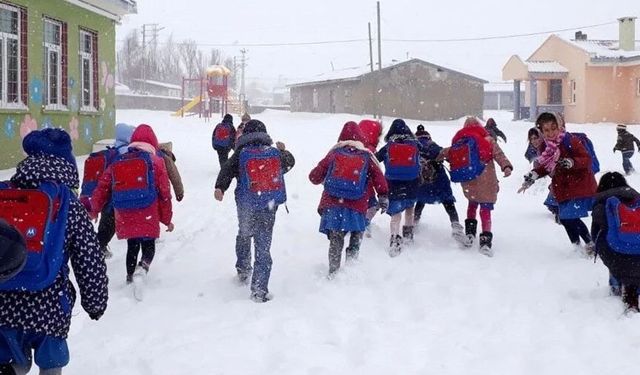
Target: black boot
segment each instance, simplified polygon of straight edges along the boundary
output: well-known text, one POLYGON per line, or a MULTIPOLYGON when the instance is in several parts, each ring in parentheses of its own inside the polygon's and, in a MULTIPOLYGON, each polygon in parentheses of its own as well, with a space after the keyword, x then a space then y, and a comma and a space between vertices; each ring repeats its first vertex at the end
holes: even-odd
POLYGON ((391 235, 390 241, 389 254, 392 257, 398 256, 401 253, 402 249, 402 237, 398 235, 391 235))
POLYGON ((464 245, 467 247, 471 247, 472 246, 476 236, 477 230, 477 220, 475 219, 466 219, 465 222, 465 232, 467 239, 464 245))
POLYGON ((413 243, 414 234, 413 231, 414 227, 412 226, 403 226, 402 231, 403 235, 402 235, 404 243, 411 244, 413 243))
POLYGON ((626 312, 640 312, 638 297, 638 288, 633 285, 623 285, 622 298, 625 304, 626 308, 626 312))
POLYGON ((482 232, 480 235, 479 240, 479 244, 480 246, 479 251, 483 254, 489 257, 493 257, 492 244, 492 240, 493 236, 491 232, 482 232))

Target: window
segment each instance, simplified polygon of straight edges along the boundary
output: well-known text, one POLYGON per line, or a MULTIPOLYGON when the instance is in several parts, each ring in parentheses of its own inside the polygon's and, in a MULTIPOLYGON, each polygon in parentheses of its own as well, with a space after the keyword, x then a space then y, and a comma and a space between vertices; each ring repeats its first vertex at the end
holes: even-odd
POLYGON ((576 102, 576 82, 575 80, 571 80, 570 83, 570 103, 575 104, 576 102))
POLYGON ((26 12, 19 8, 0 3, 0 106, 7 108, 24 107, 27 101, 26 92, 26 12))
POLYGON ((553 79, 549 81, 548 88, 548 104, 554 105, 558 104, 562 104, 562 80, 553 79))
POLYGON ((64 23, 50 19, 44 19, 44 47, 43 66, 44 78, 43 103, 47 109, 63 109, 66 105, 67 88, 66 81, 66 26, 64 23))
POLYGON ((81 94, 81 110, 94 111, 99 107, 98 91, 97 52, 97 34, 86 30, 80 30, 79 37, 79 59, 81 94))

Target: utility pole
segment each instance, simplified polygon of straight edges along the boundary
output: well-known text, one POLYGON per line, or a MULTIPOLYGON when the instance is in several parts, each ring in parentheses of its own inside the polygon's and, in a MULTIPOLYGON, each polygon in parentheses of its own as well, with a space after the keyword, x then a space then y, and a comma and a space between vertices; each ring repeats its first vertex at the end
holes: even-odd
POLYGON ((245 49, 240 50, 240 51, 242 55, 241 60, 241 73, 242 75, 241 80, 240 95, 242 111, 244 112, 247 109, 243 108, 245 107, 246 96, 245 89, 245 69, 247 64, 246 63, 246 53, 249 52, 245 49))
MULTIPOLYGON (((370 70, 372 74, 374 71, 373 48, 372 36, 371 31, 371 22, 368 22, 368 32, 369 42, 370 64, 370 70)), ((376 117, 377 97, 377 84, 374 82, 371 85, 371 100, 372 110, 374 118, 376 117)), ((373 77, 374 81, 376 79, 377 78, 373 77)))
POLYGON ((373 58, 373 52, 372 39, 371 28, 371 24, 369 21, 368 26, 368 32, 369 42, 370 62, 370 67, 372 73, 374 71, 373 58))
MULTIPOLYGON (((377 25, 378 31, 377 35, 378 41, 378 70, 380 71, 382 68, 381 45, 381 22, 380 5, 380 1, 377 1, 377 25)), ((380 99, 379 86, 380 72, 377 77, 375 86, 376 88, 376 113, 381 120, 382 116, 380 108, 381 101, 380 99)))
POLYGON ((158 28, 159 24, 155 23, 153 24, 142 24, 142 57, 143 61, 142 68, 143 92, 146 93, 146 81, 147 59, 147 45, 152 44, 153 51, 155 56, 156 55, 158 39, 159 32, 165 28, 158 28), (147 37, 150 39, 147 41, 147 37))

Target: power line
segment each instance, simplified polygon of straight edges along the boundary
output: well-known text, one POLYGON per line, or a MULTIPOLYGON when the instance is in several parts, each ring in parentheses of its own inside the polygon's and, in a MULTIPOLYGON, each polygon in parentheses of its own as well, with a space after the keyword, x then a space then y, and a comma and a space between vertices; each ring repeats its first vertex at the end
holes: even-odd
MULTIPOLYGON (((468 42, 517 38, 578 30, 594 28, 614 24, 617 22, 608 22, 606 23, 595 24, 568 28, 527 33, 467 38, 431 39, 381 39, 385 42, 397 43, 399 42, 404 43, 408 42, 425 43, 468 42)), ((364 38, 356 39, 332 40, 319 41, 297 42, 261 43, 196 43, 197 46, 204 47, 269 47, 292 46, 331 45, 329 44, 347 44, 367 42, 368 44, 368 39, 364 38)), ((125 40, 119 40, 120 43, 125 40)))

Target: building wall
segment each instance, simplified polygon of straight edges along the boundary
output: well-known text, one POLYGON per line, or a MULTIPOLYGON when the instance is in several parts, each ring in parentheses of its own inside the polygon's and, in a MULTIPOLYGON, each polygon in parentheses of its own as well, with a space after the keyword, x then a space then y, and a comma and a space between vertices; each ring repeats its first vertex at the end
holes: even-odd
MULTIPOLYGON (((514 95, 513 91, 485 91, 484 94, 483 109, 486 110, 510 110, 510 111, 514 109, 514 95)), ((525 93, 521 91, 520 99, 521 97, 521 105, 525 104, 524 103, 525 93)))
MULTIPOLYGON (((563 101, 565 113, 565 119, 569 122, 583 123, 586 122, 586 116, 589 100, 588 96, 589 92, 586 82, 586 73, 585 69, 586 65, 589 60, 589 56, 583 51, 578 48, 571 45, 557 36, 550 36, 539 49, 532 54, 529 60, 540 61, 555 60, 569 70, 568 76, 563 81, 563 101), (576 103, 570 103, 570 99, 571 91, 569 85, 572 79, 576 81, 576 103)), ((547 90, 538 92, 538 99, 541 104, 546 102, 547 90)), ((528 101, 528 84, 527 86, 527 103, 528 101)), ((539 90, 543 85, 539 83, 539 90)))
POLYGON ((31 129, 41 129, 47 127, 60 127, 70 132, 73 140, 74 152, 79 155, 90 152, 93 144, 96 140, 113 137, 115 118, 115 95, 113 90, 115 62, 115 22, 62 0, 35 1, 31 0, 2 0, 3 3, 26 8, 28 20, 28 71, 27 84, 29 91, 28 109, 15 110, 0 109, 0 123, 2 127, 0 134, 0 169, 12 167, 23 158, 21 139, 31 129), (38 89, 43 87, 43 20, 45 16, 67 23, 68 37, 68 65, 67 75, 68 101, 67 110, 55 111, 44 109, 38 89), (79 48, 79 27, 95 31, 98 36, 98 60, 99 70, 98 79, 100 106, 97 112, 86 113, 80 112, 80 71, 78 54, 79 48))
POLYGON ((632 86, 630 98, 630 112, 632 117, 629 122, 636 124, 640 124, 640 94, 638 94, 638 80, 640 80, 640 65, 635 67, 629 68, 627 70, 630 84, 632 86))

